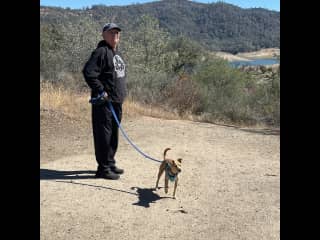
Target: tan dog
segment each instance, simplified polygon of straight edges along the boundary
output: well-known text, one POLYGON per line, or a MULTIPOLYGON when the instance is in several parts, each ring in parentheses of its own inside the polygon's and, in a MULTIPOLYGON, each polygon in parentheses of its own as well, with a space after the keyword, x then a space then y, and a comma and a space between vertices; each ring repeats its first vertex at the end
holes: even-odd
POLYGON ((175 198, 175 195, 178 182, 178 173, 182 172, 181 171, 181 165, 182 159, 180 158, 176 160, 166 158, 166 154, 169 149, 170 151, 170 148, 166 148, 164 151, 164 159, 161 163, 159 170, 158 176, 156 184, 156 190, 158 187, 159 180, 164 171, 165 173, 166 171, 165 178, 165 193, 168 193, 168 181, 174 181, 175 183, 174 187, 173 198, 175 198))

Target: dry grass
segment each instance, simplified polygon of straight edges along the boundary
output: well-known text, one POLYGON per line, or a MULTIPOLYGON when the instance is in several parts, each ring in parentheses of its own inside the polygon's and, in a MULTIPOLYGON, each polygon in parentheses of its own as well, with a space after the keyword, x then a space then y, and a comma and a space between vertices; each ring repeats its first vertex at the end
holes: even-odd
MULTIPOLYGON (((43 81, 40 85, 40 108, 42 109, 60 112, 74 119, 87 119, 91 117, 91 107, 88 102, 90 94, 89 91, 81 93, 76 92, 66 89, 61 86, 54 86, 51 84, 43 81)), ((144 105, 130 100, 126 100, 123 107, 123 111, 124 116, 132 117, 139 116, 149 116, 157 118, 170 119, 181 119, 177 113, 167 111, 161 108, 148 105, 144 105)))
POLYGON ((66 89, 61 86, 54 86, 50 83, 42 82, 40 85, 40 109, 42 109, 60 112, 72 118, 77 119, 88 118, 88 112, 90 112, 90 106, 88 103, 89 95, 86 93, 77 93, 70 90, 66 89), (81 116, 81 118, 78 117, 81 116))
POLYGON ((143 104, 129 100, 125 100, 123 109, 125 117, 126 116, 132 117, 144 115, 142 116, 148 116, 157 118, 170 119, 181 119, 177 113, 167 111, 162 108, 143 104))
MULTIPOLYGON (((41 82, 40 87, 40 109, 52 111, 61 113, 79 122, 84 121, 88 122, 91 121, 91 107, 88 102, 90 94, 89 91, 80 93, 66 89, 61 86, 53 86, 52 84, 45 82, 41 82)), ((214 122, 211 116, 206 113, 196 116, 188 112, 186 112, 182 115, 175 111, 168 111, 161 107, 159 107, 143 104, 128 99, 124 102, 123 109, 123 116, 126 117, 147 116, 164 119, 175 120, 187 120, 199 122, 205 122, 223 125, 237 126, 233 124, 224 120, 215 119, 214 122)), ((266 128, 265 124, 257 124, 254 126, 249 126, 253 128, 266 128)), ((238 127, 246 127, 246 124, 237 124, 238 127)))

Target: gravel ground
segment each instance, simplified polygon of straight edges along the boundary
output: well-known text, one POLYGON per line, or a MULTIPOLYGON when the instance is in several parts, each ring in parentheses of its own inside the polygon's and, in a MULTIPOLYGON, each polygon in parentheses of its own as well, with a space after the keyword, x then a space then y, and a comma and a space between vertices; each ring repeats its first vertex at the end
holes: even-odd
POLYGON ((173 184, 169 182, 169 194, 164 193, 164 178, 160 180, 160 190, 154 191, 159 164, 142 157, 121 136, 117 159, 118 166, 126 170, 119 180, 115 181, 93 178, 96 165, 94 155, 90 123, 73 120, 64 115, 53 112, 41 110, 40 213, 40 235, 42 240, 79 239, 87 240, 112 239, 179 239, 183 240, 206 239, 237 239, 264 240, 280 239, 280 141, 279 132, 263 129, 245 129, 211 124, 177 120, 165 120, 147 117, 123 118, 123 126, 131 139, 145 152, 155 158, 161 159, 166 146, 172 149, 167 153, 170 158, 183 158, 182 169, 176 195, 177 199, 172 198, 173 184))

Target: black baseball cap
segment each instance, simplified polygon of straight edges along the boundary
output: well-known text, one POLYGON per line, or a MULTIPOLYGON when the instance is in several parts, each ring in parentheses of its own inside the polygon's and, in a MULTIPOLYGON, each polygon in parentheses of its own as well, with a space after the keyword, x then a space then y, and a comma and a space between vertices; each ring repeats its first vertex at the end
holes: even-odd
POLYGON ((111 30, 112 29, 117 29, 120 33, 121 30, 119 26, 117 24, 113 23, 108 23, 104 25, 103 28, 102 32, 111 30))

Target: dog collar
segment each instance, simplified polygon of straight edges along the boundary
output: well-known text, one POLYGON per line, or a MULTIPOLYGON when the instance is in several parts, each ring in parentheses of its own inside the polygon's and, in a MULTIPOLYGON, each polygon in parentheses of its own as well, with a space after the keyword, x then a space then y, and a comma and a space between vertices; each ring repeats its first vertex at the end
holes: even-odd
POLYGON ((167 163, 166 167, 165 171, 166 169, 166 173, 169 178, 170 181, 175 181, 176 178, 178 174, 171 174, 170 168, 170 164, 168 163, 167 163))

